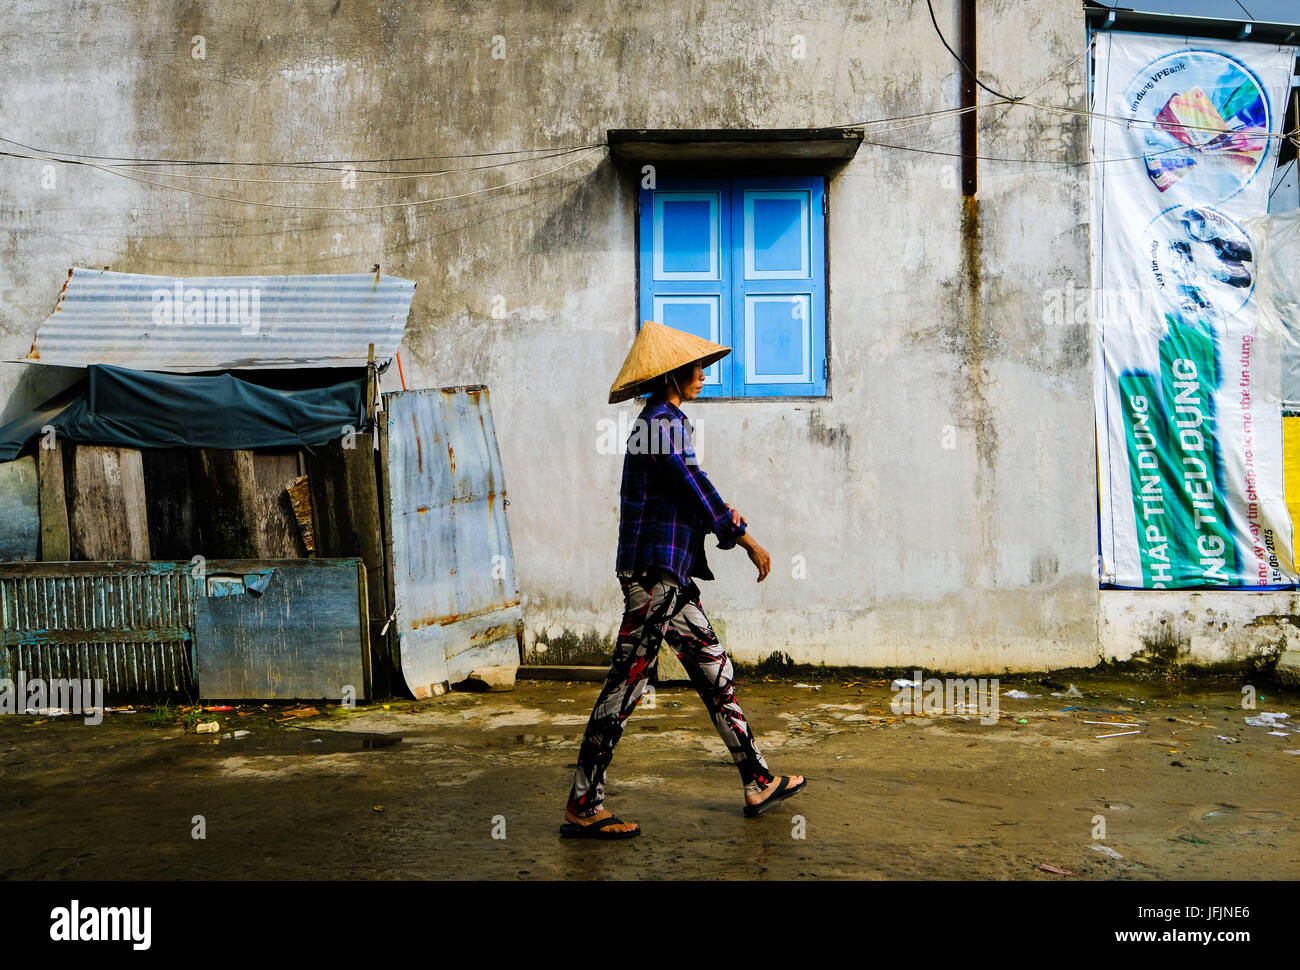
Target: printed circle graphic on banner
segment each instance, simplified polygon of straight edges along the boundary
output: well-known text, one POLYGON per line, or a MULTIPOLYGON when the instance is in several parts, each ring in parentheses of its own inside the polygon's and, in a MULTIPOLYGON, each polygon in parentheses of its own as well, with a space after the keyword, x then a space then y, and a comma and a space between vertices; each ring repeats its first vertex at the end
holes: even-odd
POLYGON ((1186 50, 1161 57, 1142 70, 1126 88, 1124 97, 1129 117, 1145 124, 1132 132, 1152 184, 1171 202, 1220 202, 1236 194, 1252 180, 1268 156, 1270 120, 1268 100, 1258 79, 1239 62, 1219 52, 1186 50))
POLYGON ((1249 301, 1255 284, 1254 249, 1250 237, 1238 223, 1220 211, 1208 206, 1174 206, 1158 216, 1145 230, 1143 253, 1149 257, 1149 266, 1157 289, 1169 303, 1191 319, 1218 320, 1233 316, 1249 301))

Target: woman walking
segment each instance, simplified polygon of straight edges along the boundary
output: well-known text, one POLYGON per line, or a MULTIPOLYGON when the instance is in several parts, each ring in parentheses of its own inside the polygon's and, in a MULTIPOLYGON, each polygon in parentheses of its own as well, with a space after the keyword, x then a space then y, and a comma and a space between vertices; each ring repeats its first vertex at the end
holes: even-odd
POLYGON ((561 828, 564 837, 616 839, 638 836, 640 828, 611 814, 603 805, 605 773, 625 723, 657 666, 661 641, 666 640, 684 666, 740 772, 744 793, 744 815, 753 818, 805 787, 803 776, 774 776, 759 751, 734 693, 732 666, 704 614, 694 579, 714 579, 705 558, 704 537, 710 531, 718 537, 718 549, 745 548, 762 582, 771 568, 768 553, 748 534, 745 519, 724 503, 695 459, 691 426, 679 406, 697 397, 704 386, 704 369, 730 352, 729 348, 647 320, 641 329, 610 392, 610 404, 649 392, 649 398, 629 436, 622 480, 617 570, 625 606, 611 667, 587 725, 561 828))

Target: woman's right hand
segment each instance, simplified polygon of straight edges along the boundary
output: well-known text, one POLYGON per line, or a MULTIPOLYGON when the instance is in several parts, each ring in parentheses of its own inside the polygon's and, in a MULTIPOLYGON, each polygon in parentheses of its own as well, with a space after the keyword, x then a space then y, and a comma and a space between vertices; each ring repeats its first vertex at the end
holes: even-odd
POLYGON ((766 550, 746 534, 737 541, 750 540, 743 544, 751 561, 758 570, 758 576, 756 582, 763 582, 770 570, 770 557, 766 550))

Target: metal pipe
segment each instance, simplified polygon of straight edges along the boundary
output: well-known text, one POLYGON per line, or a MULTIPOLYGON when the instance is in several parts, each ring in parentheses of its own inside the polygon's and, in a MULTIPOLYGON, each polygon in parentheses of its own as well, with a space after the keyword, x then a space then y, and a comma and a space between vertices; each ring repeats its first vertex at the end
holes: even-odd
MULTIPOLYGON (((977 57, 977 33, 975 0, 961 0, 960 35, 960 46, 961 58, 970 70, 961 72, 961 108, 972 109, 976 106, 977 91, 974 79, 978 70, 977 57)), ((977 190, 977 111, 967 109, 961 116, 960 140, 962 159, 962 192, 965 197, 974 197, 977 190)))

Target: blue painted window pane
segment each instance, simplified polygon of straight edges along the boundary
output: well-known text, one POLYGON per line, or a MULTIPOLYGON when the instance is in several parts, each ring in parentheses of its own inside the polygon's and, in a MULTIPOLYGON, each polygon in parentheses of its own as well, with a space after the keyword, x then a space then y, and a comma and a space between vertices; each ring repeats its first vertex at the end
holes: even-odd
POLYGON ((801 203, 798 199, 758 198, 753 200, 754 238, 754 269, 761 272, 797 270, 801 268, 804 245, 801 229, 801 203))
POLYGON ((702 303, 668 303, 662 307, 662 320, 657 321, 667 326, 693 334, 707 340, 715 340, 712 331, 712 315, 710 306, 702 303))
POLYGON ((667 272, 709 272, 711 268, 710 247, 712 238, 710 220, 711 204, 706 200, 665 200, 663 204, 663 270, 667 272))
POLYGON ((804 343, 805 321, 795 313, 795 304, 778 301, 760 301, 753 304, 754 359, 756 369, 759 375, 779 375, 798 374, 803 371, 806 352, 804 343))
POLYGON ((826 344, 824 180, 816 177, 785 177, 665 179, 657 189, 642 189, 639 197, 640 317, 735 348, 735 352, 707 368, 705 394, 713 397, 762 398, 826 395, 826 344))

